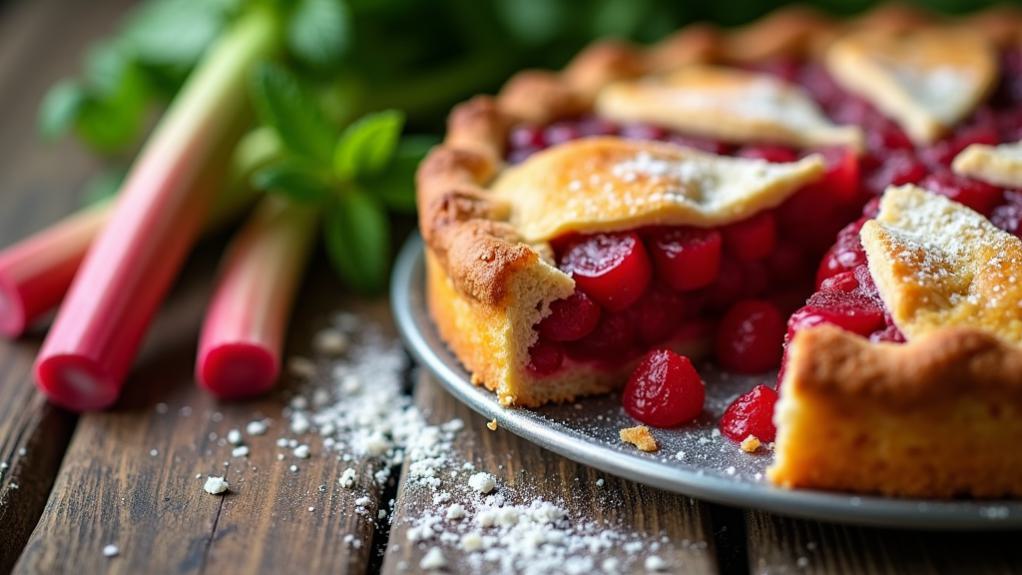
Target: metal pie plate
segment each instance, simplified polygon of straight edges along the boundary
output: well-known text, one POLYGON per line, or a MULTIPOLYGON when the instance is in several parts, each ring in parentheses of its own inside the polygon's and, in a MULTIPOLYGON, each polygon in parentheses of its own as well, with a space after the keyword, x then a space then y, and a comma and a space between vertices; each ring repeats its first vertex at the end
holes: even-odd
POLYGON ((500 407, 494 394, 471 383, 469 374, 440 338, 430 319, 426 307, 423 247, 418 235, 407 241, 396 263, 391 286, 391 298, 398 328, 411 353, 440 381, 451 394, 488 419, 495 418, 499 426, 534 443, 570 459, 620 477, 678 493, 723 504, 824 521, 903 528, 992 530, 1022 528, 1022 502, 962 500, 948 501, 886 498, 807 490, 789 490, 773 486, 763 477, 773 455, 762 448, 755 456, 744 453, 736 445, 715 432, 717 420, 733 398, 758 383, 773 383, 773 375, 753 377, 728 375, 705 365, 699 369, 707 388, 706 410, 696 423, 679 428, 653 430, 661 449, 655 453, 642 453, 618 440, 619 429, 637 424, 623 412, 617 395, 584 399, 572 404, 533 409, 500 407))

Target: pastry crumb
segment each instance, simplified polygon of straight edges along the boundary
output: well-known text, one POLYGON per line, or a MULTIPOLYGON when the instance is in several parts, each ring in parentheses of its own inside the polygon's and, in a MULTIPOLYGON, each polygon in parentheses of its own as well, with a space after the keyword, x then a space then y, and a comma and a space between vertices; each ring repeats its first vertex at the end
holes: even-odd
POLYGON ((427 553, 420 562, 419 567, 424 570, 431 571, 442 569, 447 565, 446 560, 441 551, 438 547, 432 547, 427 553))
POLYGON ((497 422, 496 418, 495 418, 490 421, 486 423, 486 427, 490 430, 492 431, 496 431, 497 429, 497 422))
POLYGON ((754 435, 749 434, 741 443, 740 447, 744 452, 749 453, 754 453, 760 448, 762 444, 759 438, 754 435))
POLYGON ((631 444, 641 451, 646 452, 655 452, 660 448, 652 435, 648 427, 642 425, 629 428, 622 428, 619 433, 621 441, 631 444))

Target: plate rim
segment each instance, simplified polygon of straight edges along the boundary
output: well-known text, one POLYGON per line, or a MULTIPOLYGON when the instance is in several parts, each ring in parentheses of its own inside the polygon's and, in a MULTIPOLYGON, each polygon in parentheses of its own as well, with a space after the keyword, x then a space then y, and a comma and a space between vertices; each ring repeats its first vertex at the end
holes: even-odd
POLYGON ((743 483, 709 474, 701 474, 594 442, 579 441, 581 433, 541 417, 528 408, 505 408, 498 403, 494 395, 470 382, 467 372, 447 349, 435 350, 426 339, 426 330, 434 330, 424 305, 424 246, 418 233, 413 233, 402 247, 394 266, 390 290, 390 299, 397 329, 407 349, 454 397, 484 417, 497 420, 498 425, 530 442, 576 462, 632 481, 711 502, 801 518, 865 526, 936 530, 1008 530, 1022 528, 1022 501, 954 501, 890 498, 802 489, 786 489, 763 483, 743 483), (1005 518, 982 512, 984 508, 1008 508, 1005 518))

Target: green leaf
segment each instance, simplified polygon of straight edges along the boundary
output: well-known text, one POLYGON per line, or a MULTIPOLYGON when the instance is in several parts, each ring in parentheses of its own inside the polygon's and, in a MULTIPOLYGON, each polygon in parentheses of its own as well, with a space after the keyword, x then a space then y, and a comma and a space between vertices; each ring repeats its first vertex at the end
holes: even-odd
POLYGON ((402 139, 398 146, 390 163, 378 176, 365 182, 365 189, 382 200, 387 207, 402 213, 414 213, 416 209, 415 174, 419 164, 429 150, 438 143, 438 138, 423 136, 415 136, 402 139))
POLYGON ((356 179, 377 175, 390 161, 396 148, 404 122, 404 114, 394 109, 367 115, 347 127, 338 141, 335 149, 333 162, 335 174, 342 179, 356 179))
POLYGON ((46 138, 53 138, 65 134, 73 128, 87 97, 81 86, 74 82, 65 80, 52 87, 45 96, 39 111, 39 130, 46 138))
POLYGON ((351 25, 351 15, 347 5, 343 0, 297 0, 288 22, 287 31, 287 41, 289 49, 298 60, 316 68, 334 68, 341 62, 350 45, 351 25))
POLYGON ((315 100, 305 90, 296 77, 281 67, 273 64, 265 64, 258 67, 255 72, 252 91, 255 104, 262 120, 275 129, 288 149, 297 154, 325 165, 329 164, 333 148, 334 132, 315 100))
POLYGON ((324 232, 328 255, 335 268, 348 285, 357 291, 365 293, 379 292, 387 285, 390 254, 390 237, 389 222, 381 204, 371 196, 353 187, 341 195, 326 217, 324 232))
POLYGON ((285 160, 256 170, 252 177, 252 185, 257 189, 268 192, 279 194, 300 202, 319 202, 329 196, 329 183, 306 166, 298 162, 285 160))
POLYGON ((150 0, 132 15, 122 33, 122 38, 139 60, 154 66, 169 66, 181 68, 190 68, 196 64, 206 50, 224 29, 237 2, 229 2, 213 0, 150 0))

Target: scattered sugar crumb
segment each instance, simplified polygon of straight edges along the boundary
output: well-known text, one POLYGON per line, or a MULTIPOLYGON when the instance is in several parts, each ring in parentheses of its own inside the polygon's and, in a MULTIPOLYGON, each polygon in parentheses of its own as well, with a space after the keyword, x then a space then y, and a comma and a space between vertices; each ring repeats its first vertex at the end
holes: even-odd
POLYGON ((293 455, 301 459, 305 459, 309 458, 311 454, 310 449, 307 445, 303 444, 294 448, 293 455))
POLYGON ((493 476, 485 472, 481 472, 471 475, 468 481, 468 485, 474 490, 482 494, 489 494, 496 486, 496 482, 493 476))
POLYGON ((352 468, 349 467, 344 470, 341 476, 338 480, 339 483, 342 487, 349 488, 353 487, 355 485, 356 477, 356 471, 352 468))
POLYGON ((747 453, 754 453, 760 448, 762 444, 758 437, 750 434, 741 442, 740 446, 742 450, 747 453))
POLYGON ((419 567, 425 570, 436 570, 443 569, 448 564, 440 548, 436 547, 432 547, 426 554, 420 562, 419 567))
POLYGON ((605 483, 605 480, 602 478, 598 478, 595 483, 599 487, 603 487, 605 483))
POLYGON ((255 420, 250 422, 246 426, 246 434, 254 436, 260 436, 265 434, 268 428, 266 422, 259 420, 255 420))
POLYGON ((644 560, 644 569, 649 572, 662 572, 667 570, 668 565, 662 558, 656 555, 651 555, 644 560))
POLYGON ((646 452, 653 452, 658 451, 659 447, 655 439, 650 432, 648 427, 641 425, 633 427, 620 429, 619 434, 621 441, 631 444, 641 451, 646 452))
POLYGON ((102 552, 103 556, 108 558, 112 558, 118 556, 120 552, 120 550, 118 546, 114 544, 108 544, 103 547, 102 552))
POLYGON ((291 374, 297 377, 308 379, 313 378, 316 374, 316 367, 315 363, 308 359, 300 356, 292 356, 288 362, 288 368, 291 374))
POLYGON ((337 356, 342 354, 348 349, 349 341, 347 335, 333 328, 328 328, 320 331, 314 336, 313 345, 316 352, 324 355, 333 356, 337 356))
POLYGON ((232 457, 239 458, 247 457, 250 452, 249 447, 242 445, 232 448, 232 457))
POLYGON ((299 467, 297 465, 293 464, 289 466, 289 470, 292 472, 297 472, 299 471, 299 467))
POLYGON ((159 453, 157 449, 154 448, 149 451, 149 455, 152 457, 154 457, 158 456, 158 452, 159 453))
POLYGON ((208 493, 216 495, 217 494, 221 494, 229 490, 229 484, 223 476, 208 476, 203 488, 208 493))
POLYGON ((242 442, 242 436, 241 432, 237 429, 232 429, 228 431, 226 438, 228 442, 233 445, 240 445, 242 442))
POLYGON ((447 512, 446 510, 445 518, 449 520, 456 520, 464 518, 466 514, 466 511, 463 505, 456 503, 448 507, 447 512))

